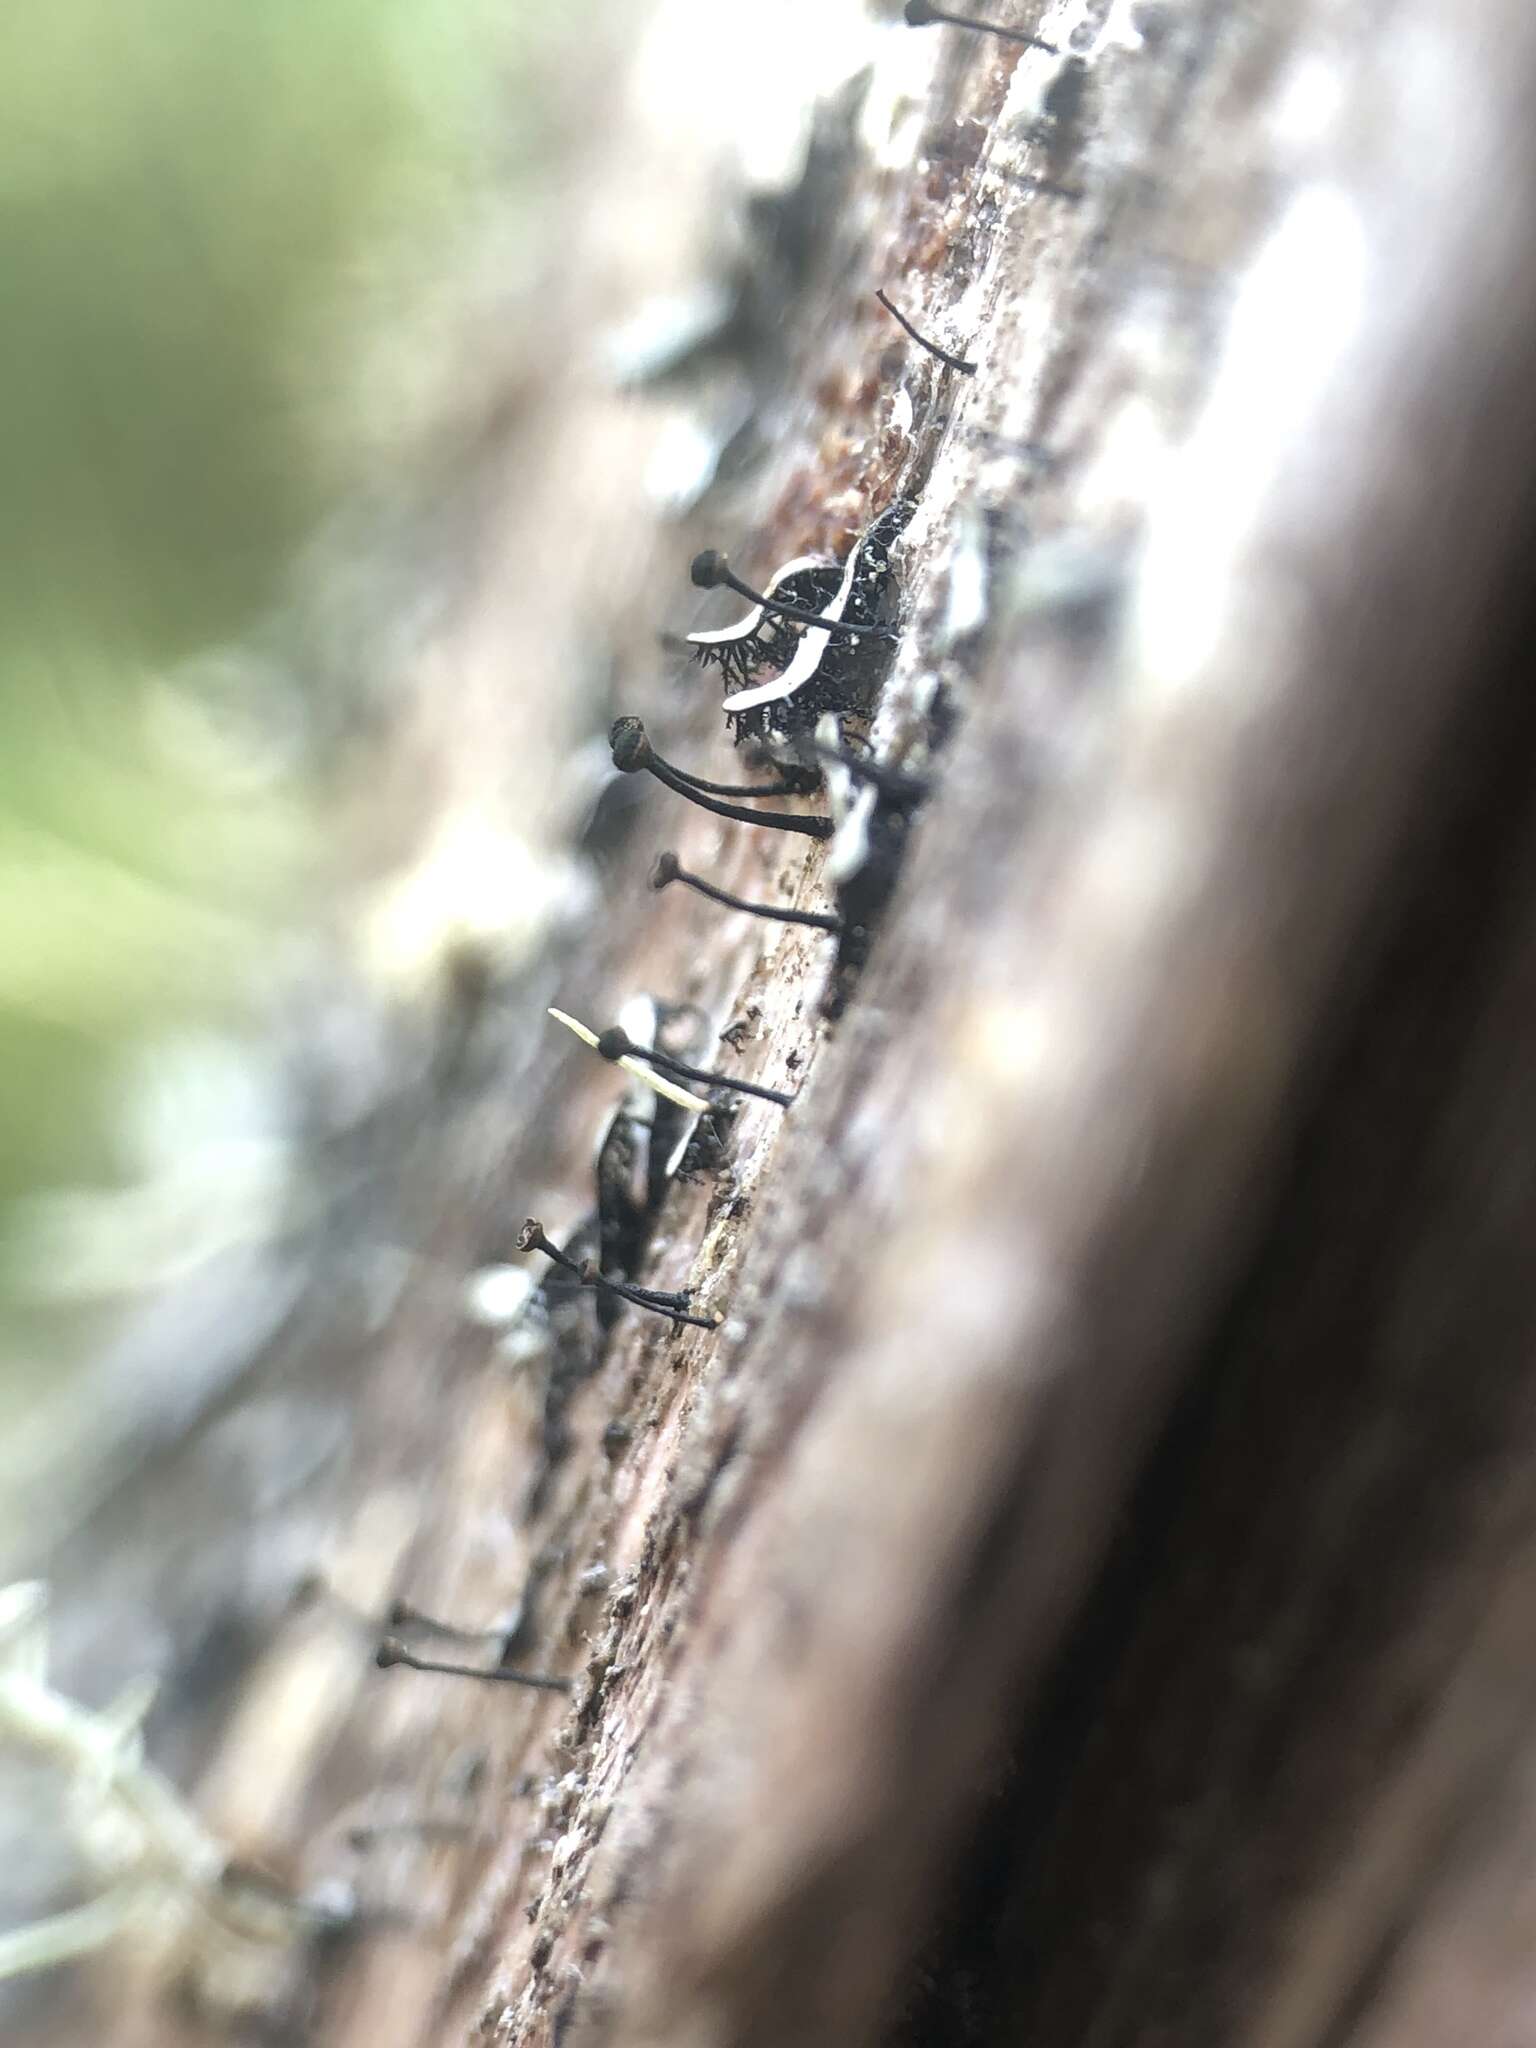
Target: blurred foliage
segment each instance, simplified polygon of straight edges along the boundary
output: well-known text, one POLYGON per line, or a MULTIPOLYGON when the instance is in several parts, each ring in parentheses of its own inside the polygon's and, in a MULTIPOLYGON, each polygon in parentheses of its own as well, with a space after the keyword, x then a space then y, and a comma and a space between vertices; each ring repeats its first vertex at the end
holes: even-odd
MULTIPOLYGON (((489 119, 490 50, 509 62, 545 7, 468 0, 52 0, 0 12, 0 265, 7 291, 0 341, 0 526, 8 581, 0 640, 0 1236, 11 1238, 22 1198, 72 1183, 106 1188, 135 1174, 121 1140, 123 1082, 147 1041, 238 1018, 261 976, 262 952, 315 863, 315 799, 305 780, 303 674, 263 647, 262 629, 301 549, 381 436, 356 405, 349 356, 362 317, 377 320, 379 268, 424 245, 464 191, 510 157, 489 119)), ((16 1372, 20 1322, 11 1322, 0 1371, 16 1372)))

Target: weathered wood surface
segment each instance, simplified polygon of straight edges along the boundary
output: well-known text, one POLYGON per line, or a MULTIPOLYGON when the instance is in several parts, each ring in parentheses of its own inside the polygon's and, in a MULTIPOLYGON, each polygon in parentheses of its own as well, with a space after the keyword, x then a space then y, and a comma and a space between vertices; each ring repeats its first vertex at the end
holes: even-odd
MULTIPOLYGON (((636 981, 754 1021, 742 1070, 802 1090, 793 1111, 746 1110, 729 1184, 677 1193, 653 1270, 729 1316, 718 1338, 630 1329, 572 1413, 579 1441, 541 1526, 516 1524, 534 1420, 490 1369, 423 1382, 451 1323, 451 1293, 410 1292, 379 1347, 374 1490, 338 1587, 374 1610, 392 1591, 470 1619, 505 1614, 542 1548, 540 1660, 577 1678, 570 1703, 379 1677, 306 1754, 308 1810, 335 1811, 384 1780, 420 1812, 453 1808, 467 1750, 485 1758, 469 1841, 401 1853, 397 1882, 452 1932, 365 1939, 333 1976, 322 2039, 660 2044, 926 2042, 1385 2044, 1536 2039, 1530 1942, 1531 1223, 1532 771, 1525 553, 1536 409, 1529 120, 1536 24, 1514 3, 1211 4, 1100 19, 1075 137, 1040 143, 1040 97, 1059 67, 944 31, 898 43, 922 165, 857 160, 834 259, 808 287, 801 435, 759 483, 760 561, 844 535, 901 461, 894 400, 945 426, 904 567, 911 620, 880 724, 896 745, 920 745, 935 683, 959 715, 891 917, 855 1005, 834 1033, 816 1024, 825 942, 722 925, 701 905, 644 896, 645 853, 663 843, 753 893, 818 903, 817 858, 650 808, 608 926, 559 982, 605 1010, 636 981), (978 377, 940 379, 868 302, 878 282, 926 324, 962 305, 978 377), (440 1446, 406 1491, 396 1435, 440 1446), (987 563, 986 617, 961 613, 975 550, 987 563)), ((549 1056, 554 1114, 505 1170, 448 1178, 438 1230, 446 1266, 575 1181, 604 1081, 549 1056)), ((322 1608, 295 1619, 252 1698, 362 1640, 322 1608)), ((255 1805, 232 1741, 204 1800, 255 1805)), ((159 2039, 145 2005, 104 2038, 159 2039)))

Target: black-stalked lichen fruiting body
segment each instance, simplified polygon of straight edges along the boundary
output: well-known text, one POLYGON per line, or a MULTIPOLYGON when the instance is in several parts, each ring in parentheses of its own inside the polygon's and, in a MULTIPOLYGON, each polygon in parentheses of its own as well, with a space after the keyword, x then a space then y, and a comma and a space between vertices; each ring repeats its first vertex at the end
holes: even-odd
POLYGON ((833 827, 827 819, 810 815, 760 811, 749 804, 728 800, 708 793, 703 781, 679 770, 655 751, 640 719, 627 715, 615 720, 608 735, 613 766, 622 774, 649 773, 665 787, 713 815, 739 823, 820 839, 830 838, 833 827))
MULTIPOLYGON (((725 627, 692 631, 685 639, 699 665, 717 667, 726 681, 742 689, 754 678, 783 672, 793 658, 800 634, 795 626, 756 603, 742 617, 725 627)), ((763 594, 796 607, 818 612, 834 597, 841 580, 841 567, 817 557, 804 555, 782 566, 766 583, 763 594)))
MULTIPOLYGON (((742 642, 742 658, 732 672, 739 686, 727 693, 722 705, 738 743, 781 745, 811 731, 824 714, 863 716, 873 707, 896 641, 889 600, 894 585, 891 552, 917 507, 914 498, 895 499, 860 536, 842 565, 798 572, 818 585, 807 601, 817 624, 759 619, 758 633, 773 628, 763 659, 752 657, 742 642)), ((783 571, 764 595, 789 595, 792 577, 783 571)))
POLYGON ((974 376, 977 367, 976 363, 944 348, 919 329, 914 323, 890 298, 881 288, 875 295, 876 299, 918 345, 943 364, 966 376, 974 376))
POLYGON ((960 14, 933 6, 930 0, 908 0, 903 13, 907 25, 916 27, 950 25, 1040 50, 1052 54, 1059 54, 1058 46, 1030 32, 987 19, 960 14))

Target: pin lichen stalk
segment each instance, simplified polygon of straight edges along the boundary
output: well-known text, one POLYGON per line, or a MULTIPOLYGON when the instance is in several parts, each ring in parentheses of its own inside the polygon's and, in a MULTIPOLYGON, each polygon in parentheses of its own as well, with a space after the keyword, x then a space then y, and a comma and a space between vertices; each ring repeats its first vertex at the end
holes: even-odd
POLYGON ((705 794, 656 755, 639 720, 627 716, 616 721, 610 732, 610 749, 614 766, 622 773, 648 772, 670 789, 710 813, 736 822, 823 839, 830 838, 833 828, 828 818, 764 813, 705 794))
POLYGON ((931 6, 927 0, 908 0, 904 13, 905 24, 916 27, 935 25, 951 25, 989 34, 1055 55, 1060 54, 1059 47, 1035 35, 986 20, 957 14, 931 6))
POLYGON ((674 852, 664 852, 656 858, 649 881, 653 890, 660 891, 674 882, 680 882, 704 897, 723 906, 773 921, 806 926, 833 933, 842 931, 842 919, 834 914, 777 907, 744 899, 724 890, 683 868, 674 852))
POLYGON ((421 1672, 468 1678, 481 1681, 516 1685, 530 1689, 566 1693, 572 1688, 568 1679, 496 1667, 483 1667, 449 1661, 418 1657, 396 1638, 385 1638, 375 1653, 375 1664, 382 1669, 399 1667, 421 1672))

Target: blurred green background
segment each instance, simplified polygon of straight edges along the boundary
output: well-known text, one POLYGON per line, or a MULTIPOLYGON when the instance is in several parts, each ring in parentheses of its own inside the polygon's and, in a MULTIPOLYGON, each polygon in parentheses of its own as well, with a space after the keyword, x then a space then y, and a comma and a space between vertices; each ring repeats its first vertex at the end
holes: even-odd
POLYGON ((426 0, 53 0, 0 13, 0 495, 6 594, 0 622, 0 1427, 99 1333, 79 1304, 131 1279, 181 1226, 128 1200, 150 1154, 196 1140, 197 1103, 183 1091, 169 1115, 132 1109, 147 1046, 254 1029, 267 955, 315 875, 327 795, 301 644, 273 633, 307 543, 335 508, 392 458, 411 426, 379 406, 391 380, 364 371, 396 308, 421 299, 416 267, 473 196, 495 191, 514 248, 521 179, 549 145, 538 92, 515 89, 557 13, 545 4, 426 0), (110 1241, 106 1279, 90 1270, 110 1241))

